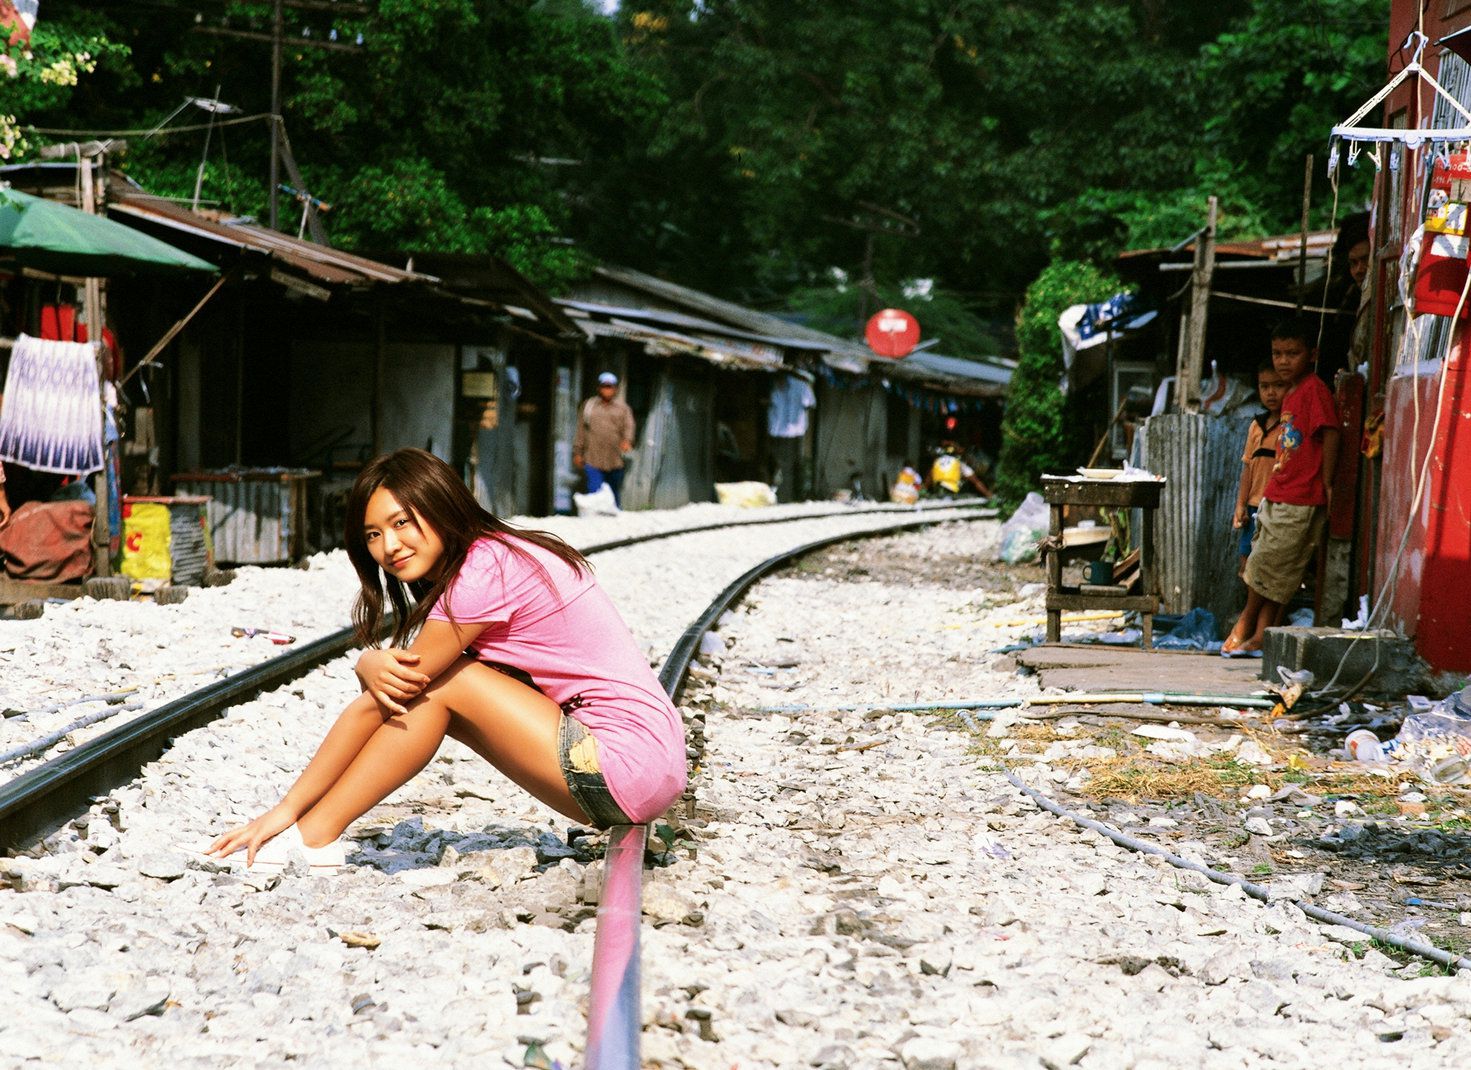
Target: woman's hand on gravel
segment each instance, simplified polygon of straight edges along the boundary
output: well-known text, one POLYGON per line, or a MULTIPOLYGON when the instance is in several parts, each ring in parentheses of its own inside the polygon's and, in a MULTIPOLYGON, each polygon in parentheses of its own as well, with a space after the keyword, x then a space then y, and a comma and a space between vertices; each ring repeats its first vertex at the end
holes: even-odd
POLYGON ((380 706, 395 713, 404 714, 407 710, 403 703, 416 698, 432 680, 429 676, 411 667, 420 661, 419 655, 396 647, 380 650, 368 650, 361 655, 357 664, 356 673, 365 689, 380 706))
POLYGON ((278 805, 247 824, 222 835, 213 842, 207 851, 209 855, 224 858, 244 848, 247 852, 247 865, 251 865, 259 848, 295 822, 298 816, 282 806, 278 805))

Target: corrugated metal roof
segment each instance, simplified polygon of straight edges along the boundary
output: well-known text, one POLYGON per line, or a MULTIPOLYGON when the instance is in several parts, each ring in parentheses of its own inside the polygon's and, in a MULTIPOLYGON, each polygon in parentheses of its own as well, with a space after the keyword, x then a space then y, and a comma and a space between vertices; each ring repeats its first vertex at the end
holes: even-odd
POLYGON ((926 350, 910 354, 899 363, 904 366, 953 377, 1003 386, 1009 385, 1013 372, 1012 368, 1002 365, 951 357, 926 350))
POLYGON ((661 356, 680 354, 695 357, 717 365, 754 370, 775 371, 784 367, 780 351, 768 346, 732 339, 694 333, 676 332, 667 328, 616 318, 605 320, 579 317, 572 320, 589 338, 616 337, 642 344, 649 353, 661 356))
POLYGON ((375 285, 413 283, 435 284, 439 281, 433 276, 398 268, 349 253, 290 236, 207 209, 192 210, 164 199, 140 193, 128 193, 108 203, 108 213, 139 221, 159 229, 195 237, 209 242, 260 255, 328 286, 366 287, 375 285))
POLYGON ((568 299, 558 299, 555 303, 572 312, 597 317, 616 317, 746 340, 770 346, 811 351, 822 351, 827 347, 809 340, 774 336, 744 330, 711 320, 662 309, 639 308, 568 299))
MULTIPOLYGON (((1302 238, 1300 232, 1253 239, 1216 243, 1214 247, 1217 257, 1236 257, 1259 260, 1296 262, 1300 254, 1302 238)), ((1153 248, 1125 250, 1118 255, 1118 260, 1123 261, 1140 258, 1174 255, 1193 256, 1194 242, 1190 241, 1176 248, 1153 248)), ((1309 231, 1307 247, 1309 259, 1326 257, 1337 236, 1337 230, 1309 231)))
POLYGON ((806 342, 813 351, 822 353, 824 362, 841 370, 862 373, 875 358, 866 346, 794 323, 777 316, 761 312, 621 266, 602 265, 595 269, 598 275, 620 284, 640 290, 720 322, 773 338, 789 339, 793 348, 799 342, 806 342))

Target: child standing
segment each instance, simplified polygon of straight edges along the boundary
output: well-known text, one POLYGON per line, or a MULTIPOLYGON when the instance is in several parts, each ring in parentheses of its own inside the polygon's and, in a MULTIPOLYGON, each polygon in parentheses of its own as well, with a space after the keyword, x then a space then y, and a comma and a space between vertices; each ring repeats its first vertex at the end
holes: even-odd
POLYGON ((1243 578, 1249 588, 1247 605, 1222 646, 1223 656, 1260 655, 1265 630, 1276 622, 1282 608, 1297 591, 1321 538, 1331 497, 1330 475, 1336 466, 1340 435, 1335 405, 1326 385, 1314 374, 1316 352, 1307 323, 1294 319, 1278 326, 1271 341, 1273 364, 1286 390, 1281 409, 1281 428, 1276 461, 1255 519, 1257 528, 1243 578))
POLYGON ((685 789, 686 761, 683 724, 636 642, 579 552, 549 533, 515 529, 481 508, 451 467, 424 450, 404 449, 372 461, 361 471, 348 498, 346 545, 362 586, 353 614, 360 641, 369 647, 356 664, 363 691, 340 715, 307 767, 278 805, 248 824, 218 837, 209 851, 220 858, 245 850, 248 864, 280 867, 294 848, 316 869, 333 870, 345 860, 339 838, 348 825, 426 766, 447 734, 465 744, 542 802, 579 822, 603 826, 651 821, 685 789), (373 648, 385 615, 385 593, 398 617, 392 649, 373 648))
POLYGON ((1254 418, 1249 426, 1242 460, 1243 464, 1232 528, 1240 531, 1239 544, 1240 564, 1238 576, 1244 571, 1255 529, 1255 516, 1276 462, 1278 442, 1282 427, 1280 417, 1285 389, 1272 361, 1267 358, 1257 368, 1257 381, 1259 397, 1265 411, 1254 418))

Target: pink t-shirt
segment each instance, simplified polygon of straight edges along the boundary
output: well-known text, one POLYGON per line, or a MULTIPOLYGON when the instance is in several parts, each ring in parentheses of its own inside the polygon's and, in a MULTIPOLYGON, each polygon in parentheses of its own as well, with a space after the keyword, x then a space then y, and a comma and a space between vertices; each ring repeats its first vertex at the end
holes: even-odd
POLYGON ((484 536, 473 543, 456 578, 427 618, 485 625, 470 646, 481 659, 527 672, 540 690, 586 727, 597 741, 601 769, 611 795, 625 814, 636 823, 654 819, 671 805, 686 786, 686 752, 682 721, 613 604, 588 572, 580 575, 557 556, 530 542, 515 540, 528 557, 509 548, 502 537, 484 536))

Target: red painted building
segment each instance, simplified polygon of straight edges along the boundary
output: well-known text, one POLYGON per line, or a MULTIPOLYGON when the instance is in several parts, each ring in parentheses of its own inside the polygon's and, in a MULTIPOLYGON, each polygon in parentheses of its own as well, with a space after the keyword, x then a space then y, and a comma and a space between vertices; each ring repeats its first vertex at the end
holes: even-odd
MULTIPOLYGON (((1384 141, 1373 212, 1375 338, 1369 367, 1367 410, 1383 414, 1383 454, 1365 466, 1359 513, 1360 572, 1359 581, 1375 605, 1388 601, 1389 622, 1415 638, 1419 651, 1436 669, 1471 671, 1471 384, 1465 316, 1453 326, 1449 316, 1410 316, 1400 297, 1400 256, 1420 225, 1426 182, 1438 145, 1384 141), (1400 156, 1392 167, 1388 154, 1400 156)), ((1417 53, 1412 33, 1421 30, 1427 39, 1419 62, 1464 106, 1471 110, 1471 64, 1440 42, 1449 35, 1471 27, 1471 0, 1392 0, 1387 79, 1402 71, 1417 53)), ((1406 129, 1471 127, 1468 121, 1423 79, 1411 75, 1385 100, 1382 113, 1367 115, 1362 124, 1406 129)), ((1364 145, 1363 167, 1373 145, 1364 145)))

